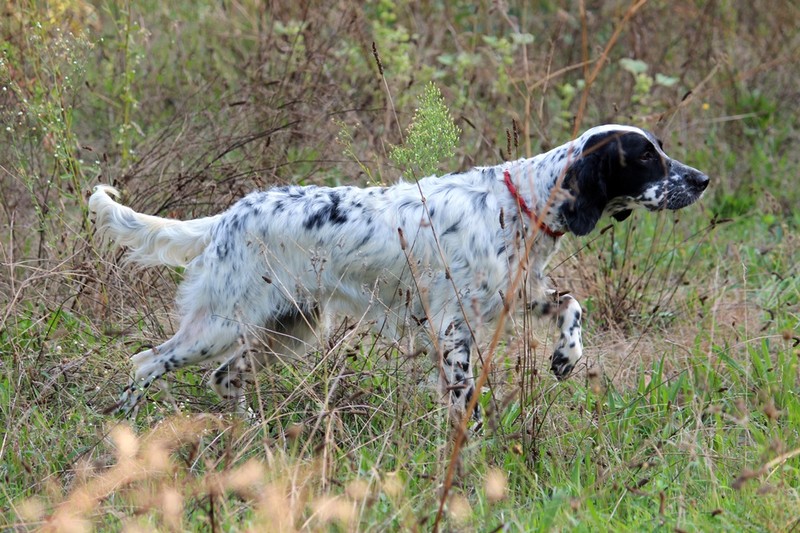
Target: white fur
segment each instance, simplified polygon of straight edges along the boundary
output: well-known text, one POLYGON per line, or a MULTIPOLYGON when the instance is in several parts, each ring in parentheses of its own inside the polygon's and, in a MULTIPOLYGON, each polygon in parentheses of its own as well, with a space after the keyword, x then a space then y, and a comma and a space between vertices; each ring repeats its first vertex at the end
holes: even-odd
POLYGON ((111 196, 119 197, 119 193, 115 188, 105 185, 97 185, 89 201, 89 210, 95 214, 95 224, 102 237, 109 237, 118 245, 128 247, 127 260, 145 266, 167 265, 174 266, 186 266, 188 262, 202 252, 210 240, 210 230, 221 215, 185 221, 162 218, 138 213, 114 201, 111 196))

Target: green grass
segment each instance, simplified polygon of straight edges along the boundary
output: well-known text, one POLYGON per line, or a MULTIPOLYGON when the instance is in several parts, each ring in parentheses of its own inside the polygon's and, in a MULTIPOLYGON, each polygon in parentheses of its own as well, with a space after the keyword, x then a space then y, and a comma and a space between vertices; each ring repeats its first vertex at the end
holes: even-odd
POLYGON ((251 189, 281 183, 358 184, 395 182, 402 173, 396 164, 456 170, 534 154, 569 139, 576 121, 580 129, 601 122, 633 123, 656 130, 673 156, 709 173, 713 184, 701 202, 679 213, 639 214, 607 231, 565 241, 549 272, 560 289, 570 289, 586 307, 586 367, 560 385, 546 371, 553 329, 521 315, 499 349, 489 386, 480 397, 486 427, 467 441, 438 529, 444 531, 787 531, 800 525, 800 279, 796 92, 798 10, 790 5, 768 10, 741 1, 728 4, 649 2, 625 26, 588 91, 584 115, 576 117, 589 76, 628 7, 592 7, 584 20, 569 3, 509 2, 505 14, 492 2, 409 3, 386 1, 310 7, 229 2, 26 2, 10 4, 0 23, 0 427, 0 527, 24 531, 44 527, 54 530, 432 530, 453 451, 450 424, 430 378, 433 365, 356 329, 338 334, 325 349, 259 374, 250 399, 254 420, 235 418, 205 384, 207 369, 182 369, 128 422, 104 414, 128 379, 130 354, 169 336, 176 328, 172 298, 182 273, 164 269, 132 270, 93 240, 84 198, 96 182, 111 182, 123 190, 127 205, 151 213, 187 219, 217 212, 251 189), (440 89, 445 107, 424 134, 450 116, 463 134, 454 148, 421 158, 403 134, 422 122, 414 110, 430 82, 440 89), (400 163, 388 156, 393 145, 412 149, 400 163))

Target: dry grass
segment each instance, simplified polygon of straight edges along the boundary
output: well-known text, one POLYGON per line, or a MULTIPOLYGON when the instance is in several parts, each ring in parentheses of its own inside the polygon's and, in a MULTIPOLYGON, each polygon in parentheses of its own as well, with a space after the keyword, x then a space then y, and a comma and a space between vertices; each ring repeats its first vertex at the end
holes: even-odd
POLYGON ((81 0, 47 3, 32 0, 5 5, 0 26, 0 225, 0 425, 0 525, 18 530, 403 530, 674 529, 787 530, 798 525, 798 329, 800 322, 797 247, 798 94, 799 12, 792 3, 541 2, 413 4, 401 2, 311 4, 187 3, 96 4, 81 0), (455 156, 441 165, 445 172, 539 153, 594 123, 626 122, 651 128, 664 138, 669 152, 712 175, 713 186, 702 203, 673 217, 641 215, 587 239, 567 241, 550 273, 557 287, 573 292, 587 309, 587 358, 574 377, 560 386, 546 372, 552 331, 521 313, 510 316, 480 401, 487 414, 486 431, 455 454, 447 416, 430 379, 434 363, 348 326, 307 357, 275 364, 253 386, 254 421, 239 420, 204 386, 204 368, 177 373, 163 392, 154 393, 132 425, 101 414, 128 379, 127 356, 174 333, 173 295, 183 273, 166 269, 132 271, 94 242, 84 206, 87 193, 99 181, 116 184, 134 209, 183 219, 219 212, 247 191, 280 183, 358 184, 399 179, 386 153, 401 141, 422 88, 432 79, 440 88, 463 134, 455 156), (637 74, 623 67, 622 58, 640 60, 648 69, 637 74))

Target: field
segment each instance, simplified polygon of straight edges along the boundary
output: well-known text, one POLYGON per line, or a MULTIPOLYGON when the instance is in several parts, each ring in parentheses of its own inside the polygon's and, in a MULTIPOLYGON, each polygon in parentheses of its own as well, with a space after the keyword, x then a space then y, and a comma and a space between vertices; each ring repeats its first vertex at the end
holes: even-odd
POLYGON ((0 467, 0 530, 405 531, 800 531, 800 185, 800 70, 800 10, 794 1, 620 1, 340 2, 17 0, 0 7, 0 467), (486 426, 458 448, 436 387, 434 364, 348 322, 316 350, 258 373, 248 399, 254 417, 239 417, 205 385, 209 367, 174 372, 131 420, 107 414, 130 376, 129 355, 166 339, 177 328, 173 297, 184 272, 177 268, 135 269, 94 237, 86 202, 94 184, 110 183, 122 190, 122 202, 142 212, 186 219, 217 213, 251 190, 278 184, 379 184, 533 156, 599 123, 629 123, 657 132, 671 155, 709 174, 712 182, 702 201, 680 212, 638 213, 620 224, 605 218, 589 237, 566 236, 548 274, 558 289, 571 291, 585 307, 585 357, 571 378, 559 384, 548 371, 555 328, 517 309, 508 319, 513 327, 492 350, 495 362, 480 396, 486 426), (458 130, 444 137, 451 116, 458 130), (430 83, 442 93, 431 103, 430 83))

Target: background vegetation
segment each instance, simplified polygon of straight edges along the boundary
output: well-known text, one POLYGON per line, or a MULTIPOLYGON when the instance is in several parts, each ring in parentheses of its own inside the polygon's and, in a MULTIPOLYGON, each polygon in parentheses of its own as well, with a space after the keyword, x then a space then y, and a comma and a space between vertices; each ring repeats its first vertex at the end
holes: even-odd
POLYGON ((232 530, 236 529, 443 530, 792 530, 800 527, 800 454, 798 228, 800 10, 793 1, 685 1, 331 2, 14 0, 0 8, 0 422, 0 527, 17 529, 232 530), (85 202, 93 184, 109 182, 123 190, 125 203, 142 211, 186 219, 220 211, 251 189, 282 183, 359 184, 394 181, 445 156, 438 169, 452 171, 535 154, 570 139, 576 131, 607 121, 636 124, 658 132, 672 155, 709 173, 713 183, 702 202, 680 213, 642 214, 584 239, 567 238, 550 274, 559 288, 572 290, 587 309, 587 358, 574 377, 560 385, 546 372, 552 330, 519 314, 481 400, 488 417, 483 435, 468 441, 453 483, 444 478, 452 457, 446 414, 428 380, 432 365, 424 358, 399 357, 388 344, 343 327, 324 350, 259 375, 252 402, 258 421, 238 421, 203 384, 202 368, 173 375, 170 394, 156 393, 130 424, 102 414, 128 380, 128 356, 174 331, 172 299, 180 271, 122 269, 118 255, 94 244, 85 202), (429 81, 439 88, 461 134, 453 152, 388 157, 404 138, 429 81))

